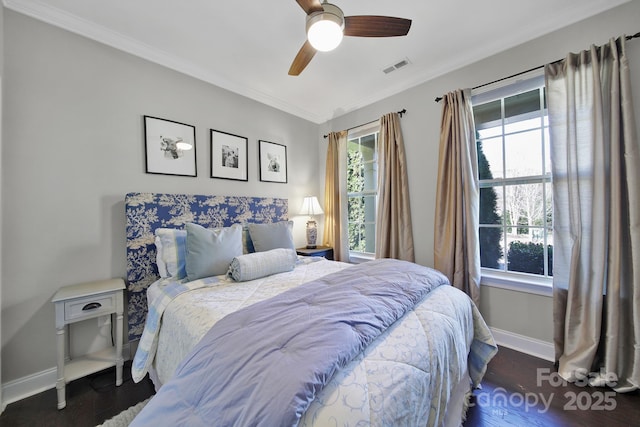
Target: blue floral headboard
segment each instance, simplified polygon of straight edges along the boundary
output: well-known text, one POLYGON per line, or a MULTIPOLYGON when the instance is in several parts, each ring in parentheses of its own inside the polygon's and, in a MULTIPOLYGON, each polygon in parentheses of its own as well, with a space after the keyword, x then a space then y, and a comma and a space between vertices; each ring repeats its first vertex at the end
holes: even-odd
POLYGON ((156 251, 154 243, 154 233, 156 228, 184 228, 184 223, 193 222, 209 228, 230 226, 236 223, 270 223, 288 219, 288 199, 277 198, 244 197, 148 193, 128 193, 125 199, 126 223, 126 242, 128 297, 128 321, 129 341, 139 339, 143 331, 147 310, 146 289, 159 278, 156 262, 156 251))

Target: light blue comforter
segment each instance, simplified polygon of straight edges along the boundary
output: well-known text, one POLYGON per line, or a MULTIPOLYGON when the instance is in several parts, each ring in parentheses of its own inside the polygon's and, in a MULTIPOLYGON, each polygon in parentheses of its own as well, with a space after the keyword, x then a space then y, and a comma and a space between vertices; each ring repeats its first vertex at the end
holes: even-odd
POLYGON ((371 342, 418 303, 433 289, 449 282, 441 273, 419 265, 398 260, 384 259, 354 266, 306 284, 227 316, 214 325, 178 368, 175 377, 165 384, 133 422, 132 426, 186 425, 191 426, 295 426, 317 394, 338 370, 347 364, 371 342))

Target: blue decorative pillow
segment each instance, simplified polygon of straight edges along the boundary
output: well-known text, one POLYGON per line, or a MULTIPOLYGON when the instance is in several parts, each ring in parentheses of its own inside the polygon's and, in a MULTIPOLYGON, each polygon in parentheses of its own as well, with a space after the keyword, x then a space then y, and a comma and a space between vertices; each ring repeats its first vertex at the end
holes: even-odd
POLYGON ((243 254, 246 254, 255 252, 255 249, 249 233, 249 227, 246 223, 243 227, 243 254))
POLYGON ((246 281, 268 276, 274 274, 293 270, 297 260, 297 256, 295 250, 291 249, 278 248, 263 252, 258 252, 242 255, 234 258, 231 263, 227 274, 236 281, 246 281))
POLYGON ((228 270, 230 264, 234 257, 242 255, 242 227, 238 224, 229 227, 214 229, 207 229, 199 225, 191 223, 185 224, 186 236, 186 268, 187 280, 192 281, 201 278, 225 274, 228 270))
POLYGON ((293 221, 281 221, 281 222, 261 224, 248 223, 248 227, 250 237, 256 252, 262 252, 278 248, 295 249, 292 233, 293 225, 293 221))
POLYGON ((185 263, 186 261, 186 231, 181 229, 163 228, 159 228, 155 230, 155 243, 157 252, 156 261, 159 273, 161 278, 172 277, 179 279, 186 277, 185 263))

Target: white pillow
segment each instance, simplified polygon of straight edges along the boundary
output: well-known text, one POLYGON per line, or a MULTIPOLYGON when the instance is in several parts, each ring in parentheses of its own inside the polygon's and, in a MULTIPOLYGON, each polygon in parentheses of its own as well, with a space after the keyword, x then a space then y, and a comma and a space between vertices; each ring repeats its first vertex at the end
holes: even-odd
POLYGON ((156 261, 161 278, 172 277, 179 279, 186 277, 186 230, 167 228, 159 228, 155 230, 155 243, 157 252, 156 261))
POLYGON ((159 274, 161 278, 165 278, 169 277, 166 265, 162 257, 162 252, 163 250, 161 238, 155 235, 154 241, 156 249, 156 263, 159 274))

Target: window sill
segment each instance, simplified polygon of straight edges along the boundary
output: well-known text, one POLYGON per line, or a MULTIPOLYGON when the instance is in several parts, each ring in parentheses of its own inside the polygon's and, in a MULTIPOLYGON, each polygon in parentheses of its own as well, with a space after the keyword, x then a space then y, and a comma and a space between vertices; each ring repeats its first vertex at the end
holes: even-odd
POLYGON ((357 252, 359 253, 350 253, 349 258, 349 263, 354 264, 358 264, 374 260, 375 258, 376 257, 372 254, 368 254, 362 253, 357 252))
POLYGON ((505 273, 497 273, 487 269, 482 269, 481 278, 481 285, 532 294, 550 297, 552 296, 552 279, 540 278, 534 276, 505 273))
MULTIPOLYGON (((481 278, 481 285, 525 293, 527 293, 549 297, 552 297, 552 279, 540 278, 534 276, 506 273, 497 273, 488 269, 482 269, 481 278)), ((349 261, 352 265, 370 261, 375 259, 374 255, 359 253, 351 253, 349 261)))

